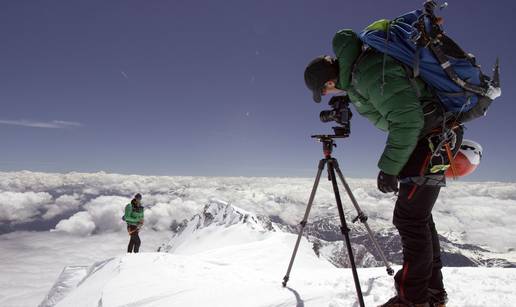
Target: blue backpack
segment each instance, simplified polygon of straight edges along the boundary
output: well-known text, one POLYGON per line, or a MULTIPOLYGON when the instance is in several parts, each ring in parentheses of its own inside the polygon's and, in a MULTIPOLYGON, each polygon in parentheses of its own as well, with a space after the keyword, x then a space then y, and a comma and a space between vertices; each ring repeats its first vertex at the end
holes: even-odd
POLYGON ((363 31, 359 36, 366 45, 382 53, 389 55, 410 68, 411 78, 419 76, 429 85, 439 99, 445 111, 454 115, 456 121, 465 122, 484 115, 493 98, 490 91, 495 88, 499 89, 499 66, 497 58, 492 79, 482 73, 473 56, 463 51, 455 42, 445 35, 440 25, 440 19, 434 15, 433 11, 437 4, 430 0, 425 3, 425 9, 410 12, 399 17, 392 21, 381 20, 374 23, 363 31))

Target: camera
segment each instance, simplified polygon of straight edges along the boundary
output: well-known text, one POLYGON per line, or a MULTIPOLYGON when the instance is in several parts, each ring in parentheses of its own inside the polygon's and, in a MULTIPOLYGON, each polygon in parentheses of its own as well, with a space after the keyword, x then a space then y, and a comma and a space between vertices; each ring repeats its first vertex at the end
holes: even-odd
POLYGON ((352 116, 352 112, 349 108, 349 98, 346 94, 345 96, 335 96, 331 98, 328 104, 333 108, 330 110, 324 110, 320 112, 320 120, 323 122, 329 122, 334 121, 340 125, 339 127, 333 127, 335 134, 339 136, 349 136, 350 132, 350 120, 352 116))

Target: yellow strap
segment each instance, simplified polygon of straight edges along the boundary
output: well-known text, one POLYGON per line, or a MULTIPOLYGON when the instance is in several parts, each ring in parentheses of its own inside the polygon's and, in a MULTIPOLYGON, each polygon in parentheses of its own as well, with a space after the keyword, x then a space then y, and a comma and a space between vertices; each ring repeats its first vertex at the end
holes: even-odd
POLYGON ((368 26, 367 26, 365 30, 367 31, 378 30, 385 32, 389 31, 388 30, 390 21, 386 19, 382 19, 374 22, 368 26))
POLYGON ((429 140, 429 146, 430 150, 432 153, 432 155, 435 151, 435 148, 433 144, 430 139, 429 137, 428 142, 429 140))
POLYGON ((446 171, 450 166, 449 164, 441 164, 439 165, 434 165, 430 170, 431 173, 437 173, 442 171, 446 171))

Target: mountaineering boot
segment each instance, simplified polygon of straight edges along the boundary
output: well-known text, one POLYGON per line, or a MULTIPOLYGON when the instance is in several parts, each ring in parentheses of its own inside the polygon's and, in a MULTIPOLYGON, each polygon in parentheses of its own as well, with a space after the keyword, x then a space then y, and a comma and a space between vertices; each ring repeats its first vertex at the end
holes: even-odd
POLYGON ((445 290, 443 289, 434 289, 428 288, 428 292, 429 302, 431 307, 446 307, 446 304, 448 300, 447 294, 445 290))
POLYGON ((415 304, 405 300, 405 299, 400 298, 399 296, 395 296, 385 303, 377 307, 433 307, 428 302, 424 303, 415 304))

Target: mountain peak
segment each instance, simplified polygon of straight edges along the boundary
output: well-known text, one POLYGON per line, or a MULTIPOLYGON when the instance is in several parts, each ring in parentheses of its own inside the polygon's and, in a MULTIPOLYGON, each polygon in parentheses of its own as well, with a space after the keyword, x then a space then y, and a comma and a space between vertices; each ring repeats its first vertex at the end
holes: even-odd
POLYGON ((197 228, 208 227, 212 225, 230 227, 228 226, 239 224, 244 224, 255 230, 270 231, 275 230, 268 218, 264 217, 259 217, 245 210, 230 204, 230 203, 215 199, 209 201, 209 203, 204 206, 202 213, 195 216, 190 221, 196 220, 198 216, 197 224, 197 228))
POLYGON ((265 216, 259 216, 221 200, 213 199, 206 204, 201 212, 193 216, 189 221, 184 223, 179 227, 177 232, 170 240, 159 247, 158 251, 174 253, 193 253, 215 248, 225 245, 229 245, 247 240, 244 234, 250 235, 252 237, 271 232, 277 231, 278 227, 265 216), (224 236, 224 241, 217 237, 220 235, 224 236))

